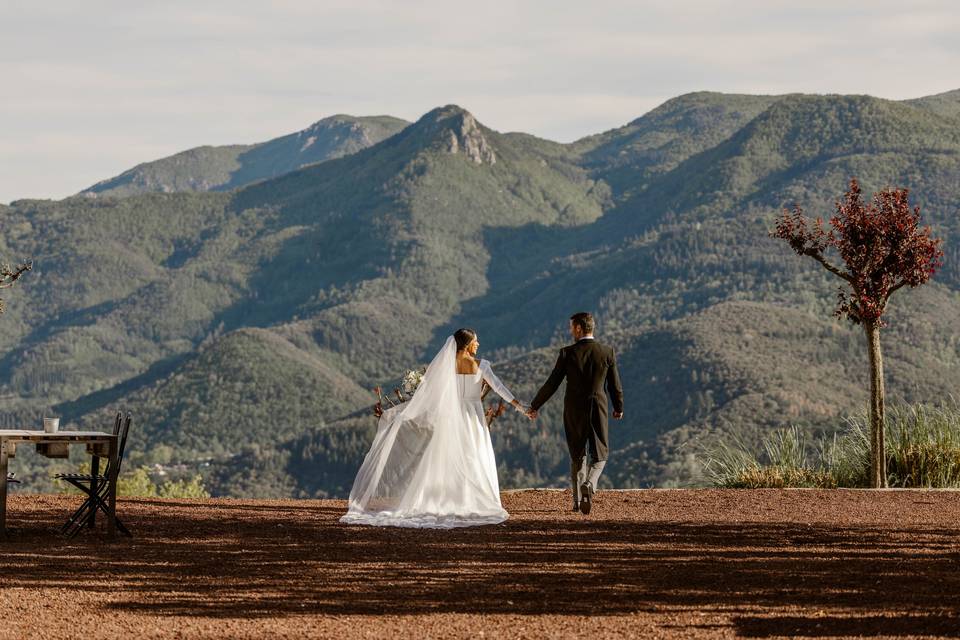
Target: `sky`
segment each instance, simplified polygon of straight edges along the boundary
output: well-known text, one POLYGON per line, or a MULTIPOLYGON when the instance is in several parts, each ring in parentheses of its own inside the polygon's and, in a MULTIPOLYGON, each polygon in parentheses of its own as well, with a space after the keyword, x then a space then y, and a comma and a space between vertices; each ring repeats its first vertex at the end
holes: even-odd
POLYGON ((808 93, 868 94, 896 100, 960 89, 960 4, 955 1, 753 1, 485 0, 466 3, 455 0, 269 0, 165 0, 161 2, 0 0, 0 204, 23 198, 62 198, 141 163, 197 146, 259 142, 295 131, 331 114, 392 115, 413 120, 436 106, 455 103, 469 110, 484 124, 499 131, 522 131, 563 142, 623 125, 676 95, 703 90, 753 94, 808 93))

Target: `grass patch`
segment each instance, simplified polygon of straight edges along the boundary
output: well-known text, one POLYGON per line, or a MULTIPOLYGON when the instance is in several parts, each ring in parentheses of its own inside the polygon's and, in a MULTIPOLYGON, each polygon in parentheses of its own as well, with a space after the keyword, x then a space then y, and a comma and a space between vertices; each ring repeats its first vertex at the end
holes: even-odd
MULTIPOLYGON (((869 417, 863 414, 846 418, 843 430, 832 437, 812 440, 797 426, 774 431, 756 447, 751 447, 738 437, 703 450, 699 458, 712 485, 727 488, 810 488, 867 487, 870 450, 869 417)), ((922 405, 895 405, 887 408, 885 432, 888 486, 904 488, 960 488, 960 405, 954 400, 941 408, 922 405)))

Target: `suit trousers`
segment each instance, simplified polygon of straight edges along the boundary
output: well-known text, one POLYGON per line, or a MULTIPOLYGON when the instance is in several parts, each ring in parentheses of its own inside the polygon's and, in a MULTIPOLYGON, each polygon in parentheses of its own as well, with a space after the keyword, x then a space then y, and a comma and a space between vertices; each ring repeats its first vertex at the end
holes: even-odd
POLYGON ((592 451, 591 456, 590 464, 587 466, 587 457, 577 458, 571 459, 571 474, 573 501, 574 507, 578 507, 581 497, 581 486, 588 481, 595 490, 598 482, 607 461, 603 460, 596 460, 592 451))

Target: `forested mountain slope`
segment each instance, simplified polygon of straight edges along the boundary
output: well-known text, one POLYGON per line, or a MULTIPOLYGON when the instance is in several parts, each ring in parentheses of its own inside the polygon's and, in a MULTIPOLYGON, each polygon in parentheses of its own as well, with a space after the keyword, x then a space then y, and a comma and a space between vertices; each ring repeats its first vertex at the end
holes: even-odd
MULTIPOLYGON (((946 264, 930 286, 896 295, 885 337, 889 393, 907 400, 937 400, 958 387, 960 352, 953 328, 960 319, 960 261, 951 248, 960 236, 960 129, 943 96, 896 103, 865 96, 740 96, 700 93, 676 98, 624 127, 565 145, 522 134, 498 134, 459 106, 441 107, 374 145, 231 191, 16 202, 0 211, 0 254, 35 256, 36 268, 9 299, 2 344, 3 419, 12 424, 51 409, 85 425, 95 425, 119 405, 130 406, 141 417, 133 448, 143 461, 159 450, 164 463, 210 459, 204 472, 214 492, 233 495, 344 495, 373 432, 369 388, 426 361, 455 327, 478 329, 482 350, 519 397, 529 400, 550 369, 572 311, 594 310, 600 337, 618 347, 627 399, 627 418, 612 426, 613 451, 607 479, 620 486, 673 485, 697 480, 693 452, 700 443, 735 433, 747 438, 790 422, 828 433, 866 401, 866 356, 861 333, 830 317, 838 281, 766 235, 781 207, 799 203, 812 215, 828 216, 852 175, 868 190, 905 185, 945 244, 946 264)), ((563 484, 567 466, 557 399, 535 424, 508 413, 493 428, 503 485, 563 484)))

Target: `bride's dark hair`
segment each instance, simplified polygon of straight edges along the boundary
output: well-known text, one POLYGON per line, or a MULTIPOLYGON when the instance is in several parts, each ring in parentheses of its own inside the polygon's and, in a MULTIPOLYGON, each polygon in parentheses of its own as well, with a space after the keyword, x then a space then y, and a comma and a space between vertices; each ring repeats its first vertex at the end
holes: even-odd
POLYGON ((467 328, 461 328, 454 333, 454 337, 457 346, 457 350, 461 351, 467 347, 476 337, 476 333, 474 330, 467 328))

